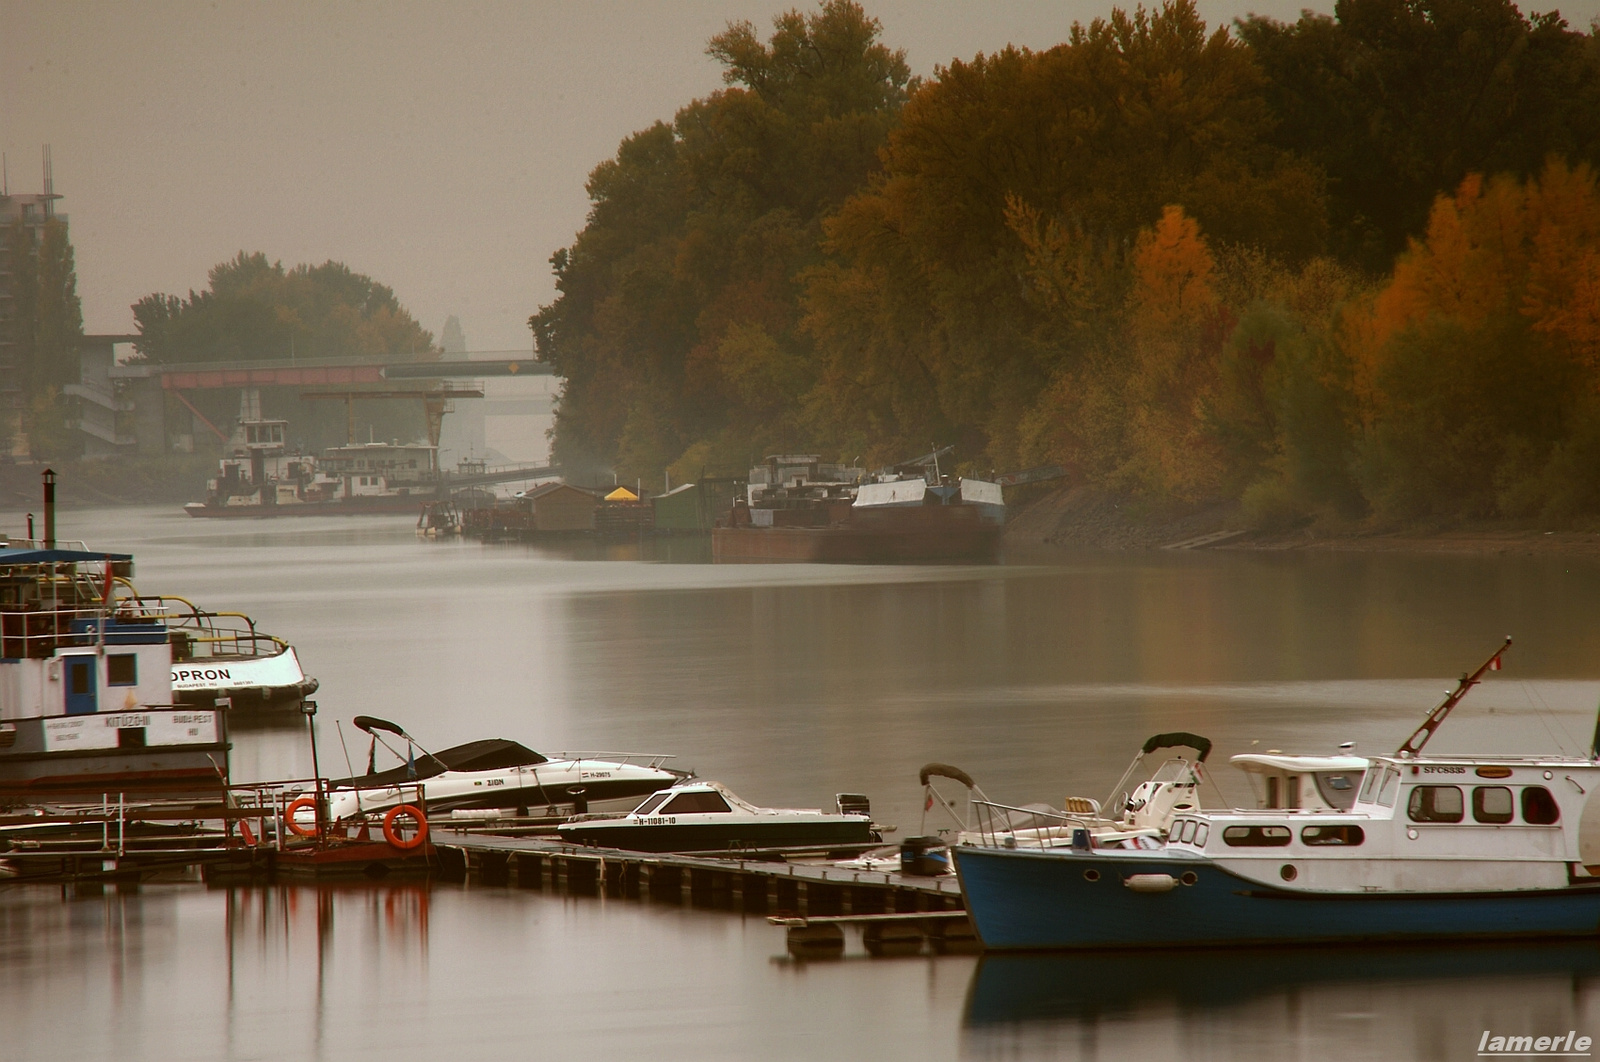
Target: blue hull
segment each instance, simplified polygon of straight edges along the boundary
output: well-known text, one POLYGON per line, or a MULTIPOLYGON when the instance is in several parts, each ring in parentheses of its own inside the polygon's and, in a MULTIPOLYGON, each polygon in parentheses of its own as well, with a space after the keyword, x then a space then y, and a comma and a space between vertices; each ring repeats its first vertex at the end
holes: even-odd
POLYGON ((1484 893, 1310 894, 1260 885, 1201 860, 1117 857, 1059 850, 1045 852, 957 847, 952 849, 968 911, 984 948, 999 950, 1197 946, 1444 939, 1448 940, 1600 936, 1600 884, 1582 884, 1558 889, 1484 893), (1126 887, 1123 880, 1131 874, 1168 874, 1178 879, 1187 872, 1195 881, 1163 893, 1140 893, 1126 887))

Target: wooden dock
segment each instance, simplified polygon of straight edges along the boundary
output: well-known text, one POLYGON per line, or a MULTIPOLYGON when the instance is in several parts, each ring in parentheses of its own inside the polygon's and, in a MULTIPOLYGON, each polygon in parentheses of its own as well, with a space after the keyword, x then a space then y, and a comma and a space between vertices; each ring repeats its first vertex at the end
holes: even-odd
POLYGON ((772 924, 786 927, 789 952, 801 957, 827 957, 843 952, 845 928, 859 928, 869 954, 914 954, 926 947, 937 953, 974 950, 975 941, 954 876, 923 877, 894 871, 858 870, 827 864, 645 853, 569 845, 543 837, 510 837, 442 830, 433 832, 441 879, 569 894, 635 899, 766 915, 772 924))

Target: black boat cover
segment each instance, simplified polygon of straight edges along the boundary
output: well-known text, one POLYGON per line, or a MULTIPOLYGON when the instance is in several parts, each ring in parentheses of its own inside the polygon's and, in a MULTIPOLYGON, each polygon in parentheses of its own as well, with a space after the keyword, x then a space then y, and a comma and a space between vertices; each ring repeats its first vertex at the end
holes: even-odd
POLYGON ((514 741, 506 739, 482 739, 449 748, 431 756, 425 753, 417 757, 414 767, 403 765, 373 774, 349 778, 330 780, 329 785, 335 787, 383 787, 434 777, 448 771, 485 771, 520 766, 532 766, 548 762, 548 758, 514 741))

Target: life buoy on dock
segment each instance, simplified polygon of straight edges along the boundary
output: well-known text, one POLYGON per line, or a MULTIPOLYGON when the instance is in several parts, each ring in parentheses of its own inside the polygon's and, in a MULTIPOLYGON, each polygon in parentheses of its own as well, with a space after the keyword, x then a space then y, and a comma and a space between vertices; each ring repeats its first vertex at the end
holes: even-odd
POLYGON ((316 803, 313 797, 307 796, 302 796, 297 798, 288 805, 285 812, 285 822, 288 829, 293 833, 302 837, 314 837, 317 833, 315 817, 316 809, 316 803), (302 808, 311 809, 313 816, 312 825, 308 828, 300 824, 297 820, 297 814, 302 808))
POLYGON ((419 809, 410 805, 398 805, 390 810, 384 817, 383 826, 383 835, 388 844, 400 850, 409 850, 417 848, 425 842, 428 834, 428 825, 425 817, 419 809), (411 838, 402 838, 395 826, 396 820, 404 816, 415 822, 417 832, 411 838))

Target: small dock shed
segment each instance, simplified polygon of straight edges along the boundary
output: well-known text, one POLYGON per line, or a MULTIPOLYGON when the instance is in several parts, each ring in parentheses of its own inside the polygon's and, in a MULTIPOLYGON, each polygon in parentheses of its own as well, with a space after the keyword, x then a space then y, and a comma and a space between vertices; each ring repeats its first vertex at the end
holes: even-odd
POLYGON ((531 515, 530 530, 541 532, 574 532, 595 530, 595 511, 600 501, 594 493, 565 483, 547 483, 526 492, 519 499, 531 515))

